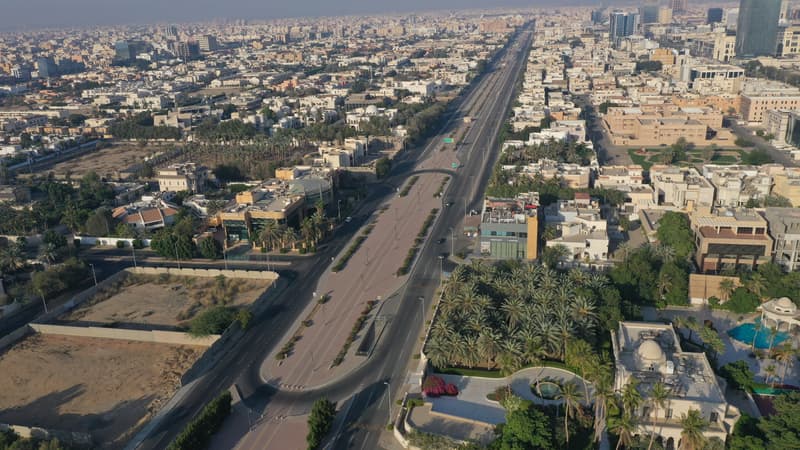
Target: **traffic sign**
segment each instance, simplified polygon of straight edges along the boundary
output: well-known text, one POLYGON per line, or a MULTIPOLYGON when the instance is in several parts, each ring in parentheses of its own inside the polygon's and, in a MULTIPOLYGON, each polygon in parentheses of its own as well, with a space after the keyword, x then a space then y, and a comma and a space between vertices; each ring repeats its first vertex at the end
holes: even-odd
POLYGON ((444 137, 443 142, 446 144, 452 144, 454 143, 454 139, 449 137, 445 138, 444 137))

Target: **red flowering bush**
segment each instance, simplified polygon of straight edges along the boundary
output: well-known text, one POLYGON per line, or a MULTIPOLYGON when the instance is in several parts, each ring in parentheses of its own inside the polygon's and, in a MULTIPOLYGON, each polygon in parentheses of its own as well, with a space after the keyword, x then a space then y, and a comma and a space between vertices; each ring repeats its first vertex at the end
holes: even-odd
POLYGON ((431 374, 430 376, 426 377, 423 383, 422 389, 423 393, 426 397, 438 397, 443 395, 452 396, 456 396, 459 392, 457 387, 451 383, 447 383, 440 377, 431 374))

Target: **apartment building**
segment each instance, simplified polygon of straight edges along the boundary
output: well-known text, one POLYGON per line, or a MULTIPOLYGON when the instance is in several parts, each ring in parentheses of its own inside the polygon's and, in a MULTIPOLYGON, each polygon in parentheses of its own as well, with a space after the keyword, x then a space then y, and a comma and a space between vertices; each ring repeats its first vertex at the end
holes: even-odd
POLYGON ((791 271, 800 270, 800 210, 792 208, 782 208, 768 207, 763 214, 769 226, 769 234, 774 240, 774 247, 773 258, 775 263, 780 265, 784 270, 791 271))
POLYGON ((208 169, 203 166, 199 166, 194 163, 183 163, 179 164, 173 164, 166 168, 159 169, 157 175, 157 180, 159 184, 159 190, 163 192, 170 191, 187 191, 197 193, 203 192, 208 178, 208 169))
POLYGON ((693 167, 686 168, 660 165, 653 165, 650 170, 650 177, 653 190, 653 199, 656 204, 676 207, 686 211, 708 211, 713 206, 715 193, 714 186, 693 167))
POLYGON ((768 223, 764 218, 753 210, 747 209, 736 209, 720 208, 710 212, 694 212, 690 214, 691 228, 694 233, 696 246, 695 261, 701 273, 717 273, 726 268, 743 269, 750 270, 754 269, 759 265, 770 261, 773 247, 773 239, 768 233, 768 223))
MULTIPOLYGON (((586 189, 590 187, 592 172, 592 168, 588 166, 583 166, 579 164, 558 162, 547 159, 540 159, 540 160, 522 167, 520 173, 528 176, 532 178, 536 177, 540 177, 546 180, 557 178, 563 187, 567 187, 575 189, 586 189)), ((503 170, 517 170, 517 166, 504 166, 503 170)))
POLYGON ((506 259, 535 260, 538 255, 538 236, 539 220, 538 216, 539 202, 539 193, 520 194, 514 199, 488 197, 484 201, 480 225, 480 254, 485 257, 495 259, 506 259))
POLYGON ((594 183, 595 188, 614 189, 620 186, 637 185, 642 185, 644 179, 642 166, 634 164, 623 166, 600 166, 597 177, 594 183))
POLYGON ((544 211, 546 225, 556 227, 557 237, 546 242, 547 247, 562 245, 569 250, 569 259, 573 261, 605 261, 608 257, 609 238, 606 220, 601 217, 599 203, 590 199, 588 194, 582 193, 576 193, 575 200, 561 200, 546 207, 544 211))
POLYGON ((727 403, 723 389, 704 353, 683 352, 674 329, 671 324, 636 322, 620 322, 617 331, 611 331, 615 366, 614 391, 620 392, 631 382, 637 382, 636 388, 644 400, 632 415, 638 418, 635 433, 644 435, 654 432, 653 421, 659 424, 654 430, 662 439, 665 448, 681 448, 681 418, 691 410, 698 410, 703 418, 709 423, 703 434, 708 438, 716 437, 724 442, 733 429, 741 414, 736 407, 727 403), (658 382, 669 391, 669 397, 664 408, 653 408, 649 400, 652 390, 658 382))
POLYGON ((715 206, 728 207, 738 207, 746 205, 751 200, 764 200, 769 196, 772 188, 772 177, 767 173, 761 171, 755 166, 742 166, 738 165, 728 166, 706 164, 703 168, 703 175, 711 182, 715 189, 715 206))
POLYGON ((690 69, 689 80, 694 91, 700 94, 705 95, 724 93, 728 93, 735 94, 741 91, 743 81, 745 78, 745 72, 743 68, 737 66, 727 65, 705 65, 703 66, 695 66, 690 69))
POLYGON ((743 120, 751 124, 763 124, 769 110, 795 110, 800 109, 800 89, 796 88, 784 83, 760 79, 750 79, 745 83, 741 98, 741 112, 743 120))

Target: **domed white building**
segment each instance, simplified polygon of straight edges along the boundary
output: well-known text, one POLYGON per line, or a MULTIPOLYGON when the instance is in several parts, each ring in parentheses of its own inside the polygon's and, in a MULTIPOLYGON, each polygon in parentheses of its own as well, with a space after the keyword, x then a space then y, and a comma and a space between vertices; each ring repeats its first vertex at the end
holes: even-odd
POLYGON ((787 297, 781 297, 766 302, 757 308, 761 311, 761 323, 770 328, 776 329, 780 331, 791 331, 794 326, 800 325, 800 315, 798 315, 797 305, 792 300, 787 297))
POLYGON ((724 441, 733 430, 734 425, 740 416, 739 409, 727 403, 722 388, 705 355, 701 353, 685 352, 681 349, 677 335, 671 325, 660 323, 630 322, 620 322, 618 330, 612 332, 612 344, 615 360, 615 390, 620 393, 629 383, 636 382, 637 389, 645 401, 632 415, 641 418, 634 434, 646 435, 654 432, 662 437, 664 448, 673 450, 679 447, 682 429, 680 422, 681 415, 697 409, 710 424, 703 434, 708 438, 717 437, 724 441), (656 383, 661 383, 669 390, 668 408, 658 408, 657 417, 652 418, 654 411, 647 400, 656 383), (659 424, 653 429, 654 419, 659 424))

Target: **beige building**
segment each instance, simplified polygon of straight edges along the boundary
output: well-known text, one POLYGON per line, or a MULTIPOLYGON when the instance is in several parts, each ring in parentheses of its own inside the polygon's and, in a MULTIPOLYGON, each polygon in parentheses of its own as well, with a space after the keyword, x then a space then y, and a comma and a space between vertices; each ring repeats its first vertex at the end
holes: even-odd
POLYGON ((598 171, 598 174, 594 184, 595 188, 615 189, 620 186, 629 185, 641 185, 643 182, 643 170, 641 165, 632 164, 624 166, 601 166, 598 171))
POLYGON ((722 112, 713 109, 697 107, 678 108, 673 105, 656 105, 631 108, 617 107, 610 108, 603 118, 614 145, 641 146, 646 147, 650 146, 671 145, 682 137, 694 145, 706 146, 729 138, 728 134, 722 128, 722 112), (715 139, 708 139, 711 129, 717 132, 715 139))
POLYGON ((694 233, 696 246, 695 261, 701 273, 716 273, 727 268, 752 270, 761 264, 770 262, 773 248, 773 240, 767 232, 768 224, 764 218, 753 210, 745 209, 729 209, 721 208, 711 212, 695 212, 690 214, 691 227, 694 233))
POLYGON ((671 206, 687 211, 709 211, 714 204, 715 192, 713 185, 694 168, 684 168, 672 166, 655 165, 650 168, 651 184, 653 188, 653 199, 656 204, 671 206))
POLYGON ((779 27, 778 32, 776 57, 788 57, 794 55, 800 54, 800 24, 784 24, 779 27))
POLYGON ((783 83, 758 79, 759 80, 748 80, 741 95, 741 113, 744 120, 752 124, 760 124, 764 122, 768 111, 773 110, 795 110, 800 109, 800 89, 791 86, 783 83))
POLYGON ((704 432, 706 438, 716 437, 724 442, 741 415, 738 409, 728 403, 724 395, 724 382, 717 378, 705 355, 701 353, 684 352, 672 325, 657 323, 633 322, 620 322, 618 330, 612 332, 612 347, 615 359, 615 391, 620 392, 630 383, 636 382, 636 388, 644 400, 634 413, 638 420, 636 434, 655 433, 661 437, 665 448, 681 448, 682 418, 691 410, 696 410, 710 424, 704 432), (659 382, 667 389, 669 396, 665 407, 655 409, 648 400, 653 388, 659 382))
POLYGON ((157 175, 157 180, 159 184, 159 190, 163 192, 170 191, 187 191, 196 193, 203 192, 208 175, 208 169, 203 166, 199 166, 194 163, 184 163, 180 164, 175 164, 163 169, 159 169, 157 175))

